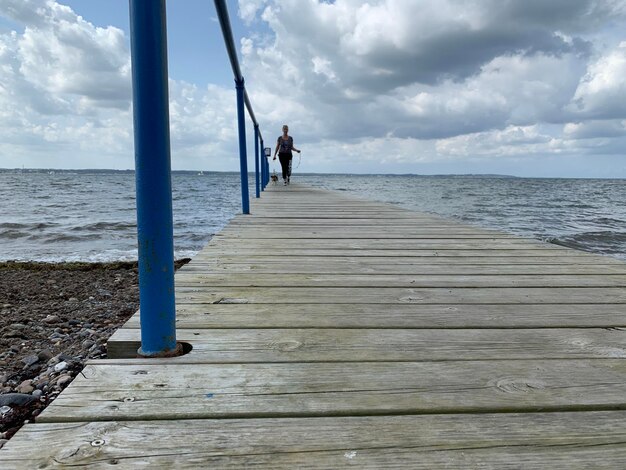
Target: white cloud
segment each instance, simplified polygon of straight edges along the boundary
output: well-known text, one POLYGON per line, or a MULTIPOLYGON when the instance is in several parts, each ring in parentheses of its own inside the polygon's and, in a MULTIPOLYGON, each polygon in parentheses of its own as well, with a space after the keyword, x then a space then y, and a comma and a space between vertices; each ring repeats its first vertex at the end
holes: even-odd
POLYGON ((626 77, 626 40, 616 48, 589 65, 587 73, 583 76, 573 98, 573 102, 569 109, 576 114, 594 118, 613 118, 626 116, 626 77))
POLYGON ((626 136, 626 120, 609 120, 595 121, 591 121, 572 123, 568 123, 564 126, 563 131, 564 136, 570 139, 587 139, 604 138, 621 137, 626 136))
POLYGON ((259 12, 267 2, 267 0, 239 0, 239 15, 245 22, 249 24, 253 22, 256 18, 259 12))

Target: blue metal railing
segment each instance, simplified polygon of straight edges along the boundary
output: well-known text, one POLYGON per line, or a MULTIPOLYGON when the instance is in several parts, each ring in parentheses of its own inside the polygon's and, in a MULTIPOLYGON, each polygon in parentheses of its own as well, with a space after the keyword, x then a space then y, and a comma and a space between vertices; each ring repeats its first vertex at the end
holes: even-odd
MULTIPOLYGON (((240 159, 242 202, 242 210, 244 214, 249 214, 249 198, 248 189, 247 166, 246 138, 245 133, 245 119, 243 106, 244 102, 255 128, 255 141, 262 138, 257 121, 252 108, 249 98, 245 89, 245 82, 240 68, 226 4, 224 0, 214 0, 215 6, 218 16, 227 51, 233 72, 237 91, 237 101, 240 159)), ((260 197, 260 188, 259 167, 255 164, 255 171, 256 197, 260 197)), ((255 142, 255 149, 258 144, 255 142)))
MULTIPOLYGON (((141 339, 140 355, 151 357, 162 357, 182 354, 182 346, 176 342, 175 315, 173 226, 169 121, 166 18, 165 0, 129 0, 136 178, 141 339)), ((243 214, 249 214, 249 204, 244 104, 254 124, 255 134, 255 168, 256 197, 260 197, 260 189, 265 187, 268 176, 268 163, 265 154, 259 165, 259 139, 263 148, 261 133, 245 89, 244 80, 239 67, 227 10, 224 1, 214 0, 236 82, 243 214), (264 177, 260 177, 259 171, 263 171, 264 177)))

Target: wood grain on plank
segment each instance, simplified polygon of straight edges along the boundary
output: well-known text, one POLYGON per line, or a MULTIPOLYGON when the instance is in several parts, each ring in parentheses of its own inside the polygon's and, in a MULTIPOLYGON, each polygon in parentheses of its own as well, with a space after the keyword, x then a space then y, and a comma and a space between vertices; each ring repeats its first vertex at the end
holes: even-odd
POLYGON ((567 360, 500 360, 476 361, 242 364, 177 364, 157 359, 155 364, 139 364, 130 359, 126 365, 119 359, 113 365, 100 360, 91 362, 74 381, 37 419, 41 422, 62 422, 128 420, 165 420, 195 418, 342 416, 360 415, 562 411, 626 409, 626 361, 619 359, 567 360))
POLYGON ((44 468, 66 466, 138 468, 142 467, 187 469, 204 468, 243 468, 247 467, 279 469, 308 468, 368 468, 463 469, 472 468, 499 469, 511 467, 537 469, 622 469, 626 461, 626 411, 602 412, 399 416, 259 419, 155 421, 29 424, 1 450, 4 469, 44 468), (33 446, 34 442, 46 445, 33 446))

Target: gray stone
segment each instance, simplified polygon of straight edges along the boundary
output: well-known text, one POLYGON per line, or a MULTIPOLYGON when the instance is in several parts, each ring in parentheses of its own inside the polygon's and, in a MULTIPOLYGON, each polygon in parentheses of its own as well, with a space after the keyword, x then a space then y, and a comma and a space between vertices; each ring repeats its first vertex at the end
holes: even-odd
POLYGON ((56 356, 52 358, 46 364, 50 367, 54 366, 60 362, 62 362, 61 361, 59 357, 60 356, 56 356))
POLYGON ((26 366, 24 367, 29 367, 32 365, 37 363, 40 359, 38 355, 30 355, 25 357, 20 361, 26 366))
POLYGON ((45 362, 49 361, 53 356, 52 352, 46 349, 44 350, 43 350, 38 353, 38 357, 40 361, 45 362))
POLYGON ((67 369, 68 368, 68 364, 66 361, 62 361, 54 366, 55 373, 56 372, 60 372, 67 369))
POLYGON ((43 391, 38 389, 36 389, 30 394, 33 396, 37 398, 39 398, 43 395, 43 391))
POLYGON ((50 324, 59 322, 59 317, 55 315, 47 315, 46 318, 43 319, 43 322, 50 324))
POLYGON ((24 406, 29 404, 37 400, 37 398, 27 394, 15 393, 9 393, 0 395, 0 406, 24 406))

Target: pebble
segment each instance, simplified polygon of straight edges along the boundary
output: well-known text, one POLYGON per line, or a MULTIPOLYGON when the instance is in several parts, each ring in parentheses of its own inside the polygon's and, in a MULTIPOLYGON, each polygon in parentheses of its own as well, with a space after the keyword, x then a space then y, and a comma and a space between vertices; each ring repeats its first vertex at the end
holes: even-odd
POLYGON ((24 363, 25 367, 29 367, 32 365, 37 363, 40 359, 38 355, 33 354, 25 357, 20 362, 24 363))
POLYGON ((47 364, 50 368, 51 367, 57 364, 61 361, 59 357, 60 356, 56 356, 52 358, 47 362, 47 364))
POLYGON ((59 388, 63 388, 72 381, 73 377, 70 374, 67 374, 59 376, 56 382, 56 386, 59 388))
POLYGON ((29 379, 22 382, 16 389, 18 393, 26 394, 30 394, 36 389, 33 385, 33 381, 29 379))
POLYGON ((10 412, 13 409, 9 406, 5 406, 7 405, 0 407, 0 414, 3 415, 4 415, 10 412))
POLYGON ((15 393, 8 393, 0 395, 0 406, 24 406, 38 399, 37 398, 27 394, 15 393))
POLYGON ((49 324, 56 323, 59 321, 59 317, 55 315, 47 315, 46 318, 43 319, 43 323, 44 322, 49 324))
POLYGON ((37 355, 40 361, 45 362, 49 361, 53 356, 52 352, 46 349, 41 351, 37 354, 37 355))
POLYGON ((43 395, 43 391, 39 389, 35 389, 31 394, 33 396, 37 398, 39 398, 43 395))
POLYGON ((54 366, 54 371, 56 372, 60 372, 67 369, 68 367, 68 363, 65 361, 61 361, 63 362, 60 362, 54 366))

